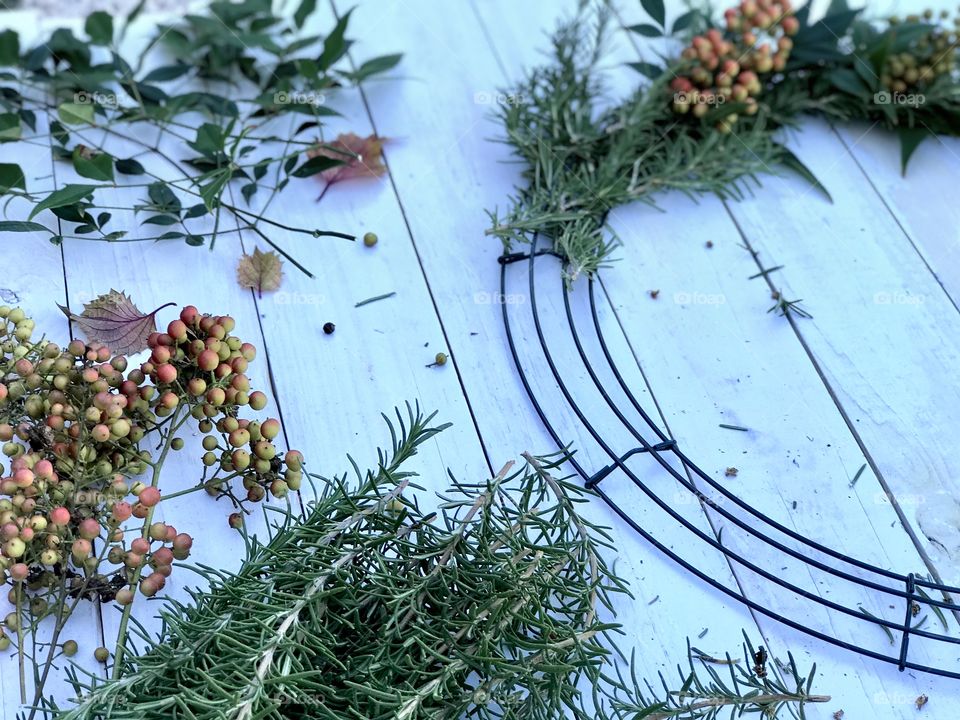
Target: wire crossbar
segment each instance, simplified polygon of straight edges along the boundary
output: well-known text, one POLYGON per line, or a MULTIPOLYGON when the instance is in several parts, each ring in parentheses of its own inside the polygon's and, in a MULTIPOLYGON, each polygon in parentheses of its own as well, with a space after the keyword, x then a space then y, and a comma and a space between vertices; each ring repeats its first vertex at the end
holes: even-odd
POLYGON ((586 468, 575 453, 568 460, 587 486, 633 531, 691 574, 755 612, 832 645, 899 667, 960 680, 960 668, 954 651, 950 662, 934 665, 910 659, 911 637, 931 642, 934 656, 948 656, 935 650, 960 644, 960 637, 948 634, 945 617, 960 617, 960 605, 953 598, 960 595, 960 589, 911 573, 903 574, 860 560, 806 537, 765 514, 698 467, 656 423, 626 381, 611 352, 598 313, 594 277, 586 279, 591 341, 578 328, 568 283, 563 283, 563 313, 576 353, 559 353, 552 351, 538 306, 536 265, 553 257, 564 263, 564 258, 550 248, 538 248, 539 237, 533 236, 529 252, 511 252, 500 257, 501 298, 507 297, 510 266, 526 267, 528 303, 500 303, 507 340, 521 382, 544 427, 560 449, 568 447, 532 385, 515 338, 516 313, 528 306, 527 323, 531 322, 537 342, 533 349, 580 426, 609 458, 610 463, 595 469, 586 468), (833 615, 884 629, 891 642, 889 653, 845 640, 811 626, 803 618, 791 617, 724 583, 663 543, 647 528, 643 527, 603 484, 615 472, 623 476, 667 517, 700 541, 720 552, 732 569, 744 568, 774 586, 833 615), (798 560, 806 570, 826 573, 836 584, 844 583, 866 596, 873 592, 891 608, 903 607, 904 622, 889 620, 799 586, 782 575, 782 562, 770 569, 691 521, 627 463, 640 455, 650 458, 703 506, 767 548, 769 557, 798 560), (624 450, 614 448, 574 396, 583 383, 568 380, 585 372, 592 388, 636 444, 624 450), (617 404, 585 347, 586 340, 595 343, 602 357, 603 372, 611 374, 627 406, 617 404), (945 626, 943 633, 923 628, 915 619, 921 607, 932 607, 945 626), (643 422, 640 428, 626 416, 634 411, 643 422), (701 482, 720 496, 716 500, 698 486, 701 482), (570 369, 563 363, 571 357, 579 364, 570 369), (729 503, 742 512, 742 516, 724 507, 729 503))

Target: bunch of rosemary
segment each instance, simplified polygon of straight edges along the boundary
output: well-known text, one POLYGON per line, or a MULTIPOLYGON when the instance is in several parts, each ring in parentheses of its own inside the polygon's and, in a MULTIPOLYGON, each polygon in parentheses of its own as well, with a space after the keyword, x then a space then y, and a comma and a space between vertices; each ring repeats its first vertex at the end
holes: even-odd
POLYGON ((443 429, 410 408, 387 452, 381 452, 376 472, 359 473, 354 487, 336 477, 302 517, 284 516, 265 543, 249 537, 248 558, 234 576, 198 567, 210 590, 194 593, 192 605, 168 604, 162 613, 163 630, 139 656, 132 647, 114 681, 72 674, 80 696, 75 707, 54 714, 63 720, 102 718, 303 718, 410 720, 417 718, 561 718, 712 717, 721 708, 764 710, 773 716, 780 708, 823 699, 809 696, 809 679, 794 673, 794 689, 736 668, 727 683, 713 670, 704 682, 692 668, 680 691, 648 700, 635 680, 613 679, 604 669, 615 657, 606 635, 617 627, 599 619, 612 594, 627 591, 601 558, 607 543, 603 531, 577 515, 575 505, 584 500, 580 489, 549 474, 556 463, 527 456, 525 469, 511 475, 509 464, 491 481, 469 486, 454 481, 435 512, 424 512, 408 494, 412 474, 401 469, 419 446, 443 429))

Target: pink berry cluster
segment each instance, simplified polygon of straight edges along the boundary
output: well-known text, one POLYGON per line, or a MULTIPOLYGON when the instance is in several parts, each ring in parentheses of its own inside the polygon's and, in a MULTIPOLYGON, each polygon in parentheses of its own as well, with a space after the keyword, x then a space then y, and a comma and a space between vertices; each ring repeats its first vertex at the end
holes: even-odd
MULTIPOLYGON (((35 621, 54 612, 61 619, 69 606, 63 598, 86 598, 130 604, 137 590, 150 597, 162 589, 175 561, 187 558, 194 540, 170 524, 152 521, 154 509, 161 502, 160 473, 165 452, 182 450, 185 441, 176 434, 192 419, 204 435, 201 478, 194 489, 232 498, 236 506, 263 499, 268 492, 277 498, 301 486, 303 458, 296 450, 281 455, 273 442, 281 434, 279 421, 239 419, 240 409, 263 410, 268 400, 262 392, 252 390, 245 370, 256 355, 255 347, 230 334, 236 325, 231 317, 204 315, 189 306, 162 332, 149 336, 149 359, 129 371, 127 358, 112 355, 107 347, 75 340, 63 348, 47 340, 33 341, 34 324, 20 308, 0 307, 0 444, 10 468, 0 465, 0 581, 9 581, 18 608, 5 619, 6 629, 19 632, 28 611, 35 621), (246 491, 240 496, 231 489, 236 479, 246 491)), ((9 638, 0 630, 0 649, 9 646, 9 638)))
MULTIPOLYGON (((693 38, 691 44, 682 51, 681 57, 684 62, 677 77, 672 82, 673 110, 678 114, 702 118, 715 108, 729 101, 743 104, 745 115, 755 115, 759 109, 757 98, 761 93, 765 76, 784 70, 793 46, 792 36, 800 29, 789 0, 743 0, 740 5, 725 11, 726 31, 715 28, 693 38)), ((730 132, 738 119, 737 113, 732 112, 722 117, 716 128, 722 132, 730 132)))

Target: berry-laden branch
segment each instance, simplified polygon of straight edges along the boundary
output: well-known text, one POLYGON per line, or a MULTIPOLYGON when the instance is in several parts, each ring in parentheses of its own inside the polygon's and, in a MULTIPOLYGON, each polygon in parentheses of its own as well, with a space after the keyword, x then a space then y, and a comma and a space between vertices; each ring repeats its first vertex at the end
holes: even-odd
POLYGON ((391 425, 391 450, 379 454, 376 470, 326 480, 326 491, 302 512, 291 511, 278 518, 267 541, 248 537, 248 555, 235 574, 198 569, 209 585, 186 605, 168 604, 162 612, 163 632, 126 656, 116 677, 107 680, 73 670, 78 703, 54 716, 62 720, 159 720, 175 714, 202 720, 244 720, 263 717, 392 720, 523 718, 527 720, 631 720, 645 716, 711 718, 722 708, 773 716, 830 698, 810 694, 813 672, 801 679, 791 658, 788 681, 780 681, 758 663, 751 671, 735 668, 733 679, 725 682, 709 665, 691 666, 679 689, 657 698, 622 665, 611 637, 619 626, 602 619, 614 595, 628 590, 603 560, 612 549, 603 530, 576 514, 584 490, 552 474, 563 459, 525 456, 528 464, 515 472, 510 462, 495 478, 472 484, 456 482, 441 495, 437 511, 423 512, 412 492, 416 481, 403 466, 419 447, 444 428, 432 425, 432 418, 408 407, 391 425))
POLYGON ((352 42, 346 35, 351 13, 344 14, 324 37, 302 32, 316 9, 316 0, 303 0, 290 19, 274 14, 270 0, 220 1, 212 2, 204 13, 188 14, 175 24, 161 27, 139 56, 127 52, 122 38, 143 7, 142 1, 116 30, 112 16, 99 10, 86 18, 84 39, 61 27, 33 47, 21 47, 20 35, 12 29, 0 32, 0 139, 33 155, 42 147, 49 148, 52 163, 67 165, 78 180, 50 189, 32 187, 19 163, 0 162, 0 200, 22 199, 32 206, 27 216, 0 221, 0 232, 44 232, 55 245, 68 238, 120 242, 179 240, 191 246, 214 245, 219 235, 237 231, 221 230, 221 214, 229 213, 309 275, 267 231, 356 239, 349 233, 288 225, 251 208, 255 194, 268 194, 265 206, 294 179, 319 177, 358 159, 351 150, 324 144, 318 137, 324 118, 337 113, 327 104, 337 89, 388 71, 399 63, 401 55, 378 56, 350 70, 345 56, 352 42), (157 173, 155 165, 172 166, 178 173, 173 177, 157 173), (34 221, 34 217, 59 221, 60 230, 34 221), (298 126, 274 125, 272 121, 299 119, 298 126), (247 207, 227 202, 234 190, 247 207), (175 146, 183 155, 174 159, 166 146, 175 146), (114 200, 118 186, 129 205, 114 200), (131 143, 139 152, 129 156, 131 143))
POLYGON ((567 283, 607 265, 619 241, 605 221, 615 207, 637 200, 653 203, 655 193, 671 190, 737 199, 761 175, 780 165, 794 170, 829 197, 824 186, 781 141, 782 128, 796 124, 805 113, 818 113, 834 120, 864 119, 899 134, 903 169, 918 145, 933 134, 960 135, 960 78, 957 71, 959 21, 931 13, 880 23, 864 20, 842 0, 832 3, 827 17, 811 22, 808 5, 795 11, 789 0, 746 0, 725 12, 722 24, 700 9, 684 13, 667 30, 662 2, 641 2, 653 20, 626 29, 645 38, 665 36, 675 54, 659 64, 643 61, 629 64, 649 80, 622 103, 606 108, 600 63, 611 20, 606 4, 584 11, 572 22, 561 25, 553 37, 552 61, 531 71, 498 108, 507 142, 525 164, 526 185, 511 198, 506 212, 492 212, 489 234, 500 239, 506 252, 538 233, 550 239, 565 261, 563 272, 567 283))
MULTIPOLYGON (((0 644, 6 650, 14 635, 21 663, 34 662, 34 708, 40 704, 53 662, 76 652, 76 642, 59 639, 79 601, 116 602, 123 607, 114 665, 121 668, 136 594, 151 598, 163 589, 176 561, 188 558, 194 539, 168 523, 152 521, 155 510, 164 499, 165 467, 170 454, 184 449, 183 433, 190 423, 204 436, 196 486, 171 493, 171 497, 202 490, 213 496, 228 498, 238 512, 270 495, 278 499, 301 487, 304 460, 297 450, 281 454, 273 442, 281 434, 278 420, 240 417, 241 413, 260 413, 268 404, 265 393, 251 388, 246 372, 257 350, 233 334, 235 323, 229 316, 204 315, 190 305, 161 332, 144 332, 153 315, 143 316, 118 292, 89 304, 84 316, 73 317, 87 333, 98 329, 122 342, 143 331, 149 357, 137 367, 95 342, 71 341, 65 349, 46 339, 33 342, 34 324, 20 308, 0 307, 0 441, 10 469, 0 465, 0 578, 11 585, 16 607, 5 619, 0 644), (45 642, 35 638, 44 619, 53 618, 52 636, 45 642), (47 647, 43 659, 28 649, 35 646, 47 647), (118 322, 118 307, 126 313, 118 322)), ((98 648, 98 658, 105 663, 110 653, 98 648)))

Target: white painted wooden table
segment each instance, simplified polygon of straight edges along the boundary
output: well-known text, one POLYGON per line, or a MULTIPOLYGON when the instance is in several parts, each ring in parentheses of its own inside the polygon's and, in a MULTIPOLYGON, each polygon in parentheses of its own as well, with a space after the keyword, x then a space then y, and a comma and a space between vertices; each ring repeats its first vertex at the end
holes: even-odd
MULTIPOLYGON (((600 320, 627 380, 645 403, 656 402, 662 424, 694 460, 772 517, 810 538, 872 563, 904 573, 937 570, 945 581, 960 584, 960 383, 960 209, 955 198, 960 162, 960 141, 925 143, 902 179, 895 139, 869 126, 836 127, 811 120, 789 142, 833 194, 833 206, 793 176, 767 177, 755 196, 739 204, 663 196, 663 212, 640 206, 617 209, 611 221, 624 241, 618 264, 602 274, 600 320), (765 266, 785 265, 774 277, 788 298, 802 298, 813 319, 793 322, 766 312, 773 301, 741 244, 757 249, 765 266), (895 496, 907 521, 902 524, 884 490, 895 496), (750 427, 746 434, 724 430, 720 422, 750 427), (864 463, 869 466, 852 488, 851 479, 864 463)), ((363 467, 387 437, 377 413, 414 399, 454 425, 417 458, 427 487, 442 488, 447 468, 461 478, 480 478, 521 452, 555 451, 518 379, 507 348, 499 304, 499 244, 484 237, 488 209, 502 204, 520 176, 499 136, 489 100, 542 56, 547 32, 570 2, 366 0, 353 15, 358 57, 401 50, 406 56, 392 79, 341 92, 332 104, 345 115, 328 128, 389 136, 387 178, 339 185, 317 206, 315 184, 291 185, 271 209, 292 224, 380 234, 376 249, 334 240, 272 235, 318 275, 312 281, 289 267, 282 292, 259 299, 235 286, 231 273, 241 249, 252 250, 253 238, 224 237, 213 251, 156 245, 50 244, 41 236, 4 236, 4 300, 14 297, 45 328, 69 332, 55 302, 73 307, 113 286, 129 291, 142 308, 173 301, 236 316, 239 331, 265 350, 287 439, 326 474, 344 471, 348 451, 363 467), (358 300, 393 290, 396 297, 356 309, 358 300), (440 350, 453 358, 444 368, 425 367, 440 350), (334 336, 320 331, 326 321, 337 323, 334 336)), ((830 705, 809 709, 810 718, 827 718, 842 708, 846 718, 955 718, 960 683, 889 667, 831 647, 751 613, 686 575, 597 504, 589 512, 610 524, 620 553, 616 569, 630 580, 637 600, 622 605, 620 616, 645 676, 672 672, 690 636, 709 653, 738 652, 742 628, 782 659, 790 649, 802 667, 819 664, 818 692, 834 695, 830 705), (913 702, 923 693, 931 699, 919 713, 913 702)), ((707 572, 775 610, 791 616, 801 604, 708 550, 689 549, 688 535, 638 498, 625 503, 645 528, 707 572)), ((233 567, 242 549, 216 503, 189 501, 164 512, 198 537, 196 559, 233 567)), ((587 437, 546 376, 533 378, 551 414, 591 467, 609 462, 587 437)), ((81 661, 93 665, 92 650, 114 634, 116 614, 87 607, 75 623, 81 661)), ((828 580, 791 566, 783 574, 823 596, 900 622, 902 610, 880 606, 869 596, 836 597, 828 580)), ((612 94, 627 91, 638 78, 618 65, 638 52, 621 34, 610 52, 612 94)), ((820 615, 807 620, 835 637, 889 651, 885 636, 855 636, 847 624, 820 615)), ((20 153, 28 182, 70 182, 61 165, 50 178, 49 156, 20 153)), ((18 701, 15 658, 0 661, 4 718, 14 718, 18 701)), ((916 659, 960 668, 960 656, 917 646, 916 659)), ((688 503, 679 510, 707 533, 724 525, 688 503)), ((28 34, 35 18, 11 12, 0 19, 28 34)), ((610 417, 609 441, 626 448, 623 429, 610 417)), ((266 362, 253 365, 255 384, 269 389, 266 362)), ((639 21, 639 4, 621 3, 625 22, 639 21)), ((183 573, 167 586, 177 596, 192 581, 183 573)), ((543 306, 543 315, 559 317, 560 304, 543 306)), ((742 547, 763 564, 763 547, 742 547)), ((669 488, 650 467, 647 478, 669 488)))

